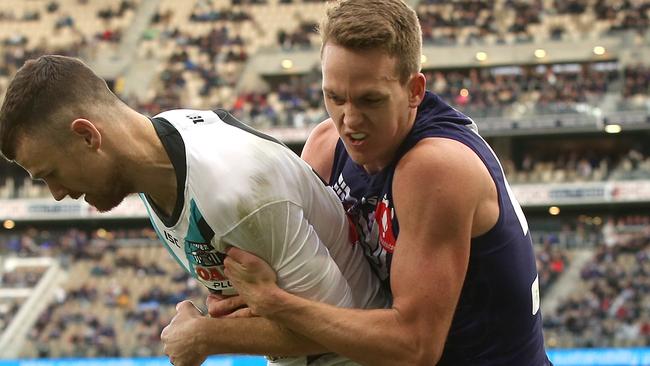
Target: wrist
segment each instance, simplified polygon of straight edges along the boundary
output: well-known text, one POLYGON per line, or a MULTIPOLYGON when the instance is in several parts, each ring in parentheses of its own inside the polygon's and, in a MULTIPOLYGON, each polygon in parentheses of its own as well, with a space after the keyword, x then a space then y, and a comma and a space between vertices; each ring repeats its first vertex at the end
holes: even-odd
POLYGON ((263 298, 263 299, 253 311, 257 314, 266 318, 271 319, 275 317, 279 312, 283 310, 288 306, 290 299, 292 295, 276 286, 273 286, 263 298))
POLYGON ((193 336, 194 340, 193 342, 194 352, 202 357, 207 357, 211 355, 212 345, 208 343, 212 339, 217 337, 210 337, 210 324, 213 319, 208 317, 199 317, 191 320, 191 328, 189 328, 193 330, 193 336))

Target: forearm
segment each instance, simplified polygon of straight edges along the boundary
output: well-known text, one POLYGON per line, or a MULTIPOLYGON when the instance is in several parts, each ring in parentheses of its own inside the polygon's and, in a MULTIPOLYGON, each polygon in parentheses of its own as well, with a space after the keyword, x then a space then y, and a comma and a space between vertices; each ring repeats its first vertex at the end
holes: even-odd
POLYGON ((311 339, 316 339, 330 351, 349 358, 364 365, 418 365, 423 358, 417 352, 422 349, 417 343, 417 339, 400 318, 398 311, 394 309, 383 309, 367 310, 340 308, 304 299, 282 291, 273 297, 275 311, 264 316, 294 331, 311 339))
POLYGON ((270 320, 261 317, 243 318, 216 318, 204 317, 197 324, 197 341, 204 346, 207 355, 226 354, 253 354, 260 355, 296 357, 328 352, 325 347, 270 320))

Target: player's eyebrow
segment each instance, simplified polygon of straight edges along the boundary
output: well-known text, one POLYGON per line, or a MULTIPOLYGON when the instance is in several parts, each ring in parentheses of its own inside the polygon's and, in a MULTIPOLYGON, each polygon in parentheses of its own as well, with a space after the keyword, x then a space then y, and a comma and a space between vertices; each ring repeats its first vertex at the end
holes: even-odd
POLYGON ((332 90, 331 90, 328 88, 323 88, 324 93, 330 95, 336 95, 336 93, 332 90))

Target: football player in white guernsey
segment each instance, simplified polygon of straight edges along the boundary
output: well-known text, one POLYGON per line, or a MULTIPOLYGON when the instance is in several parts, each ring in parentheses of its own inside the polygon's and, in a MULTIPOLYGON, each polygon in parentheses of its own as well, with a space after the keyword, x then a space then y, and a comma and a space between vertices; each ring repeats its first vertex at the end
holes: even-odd
MULTIPOLYGON (((108 88, 105 82, 78 59, 60 56, 44 56, 28 62, 20 69, 9 87, 0 114, 0 149, 5 157, 21 165, 36 179, 44 179, 55 199, 86 197, 86 201, 101 211, 113 209, 130 193, 139 193, 162 242, 181 267, 211 290, 225 294, 234 292, 223 272, 224 254, 231 246, 252 252, 269 263, 276 272, 279 286, 296 295, 341 307, 375 308, 388 306, 389 300, 358 246, 348 240, 352 233, 339 199, 301 159, 281 143, 242 124, 224 111, 173 110, 148 118, 122 103, 108 88)), ((213 318, 204 316, 188 301, 177 304, 177 314, 161 335, 165 352, 175 366, 198 365, 211 353, 250 353, 272 355, 268 363, 276 365, 341 365, 354 363, 326 351, 322 345, 297 335, 263 318, 213 318), (249 329, 249 339, 227 339, 223 326, 249 329), (220 349, 213 349, 198 339, 220 338, 220 349)))

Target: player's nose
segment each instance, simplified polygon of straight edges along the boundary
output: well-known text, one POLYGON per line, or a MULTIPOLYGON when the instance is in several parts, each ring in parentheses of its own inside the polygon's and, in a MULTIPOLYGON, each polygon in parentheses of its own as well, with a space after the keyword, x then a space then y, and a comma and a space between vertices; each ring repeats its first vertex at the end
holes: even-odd
POLYGON ((363 123, 363 116, 361 112, 351 103, 347 103, 344 109, 343 123, 350 129, 354 130, 363 123))

